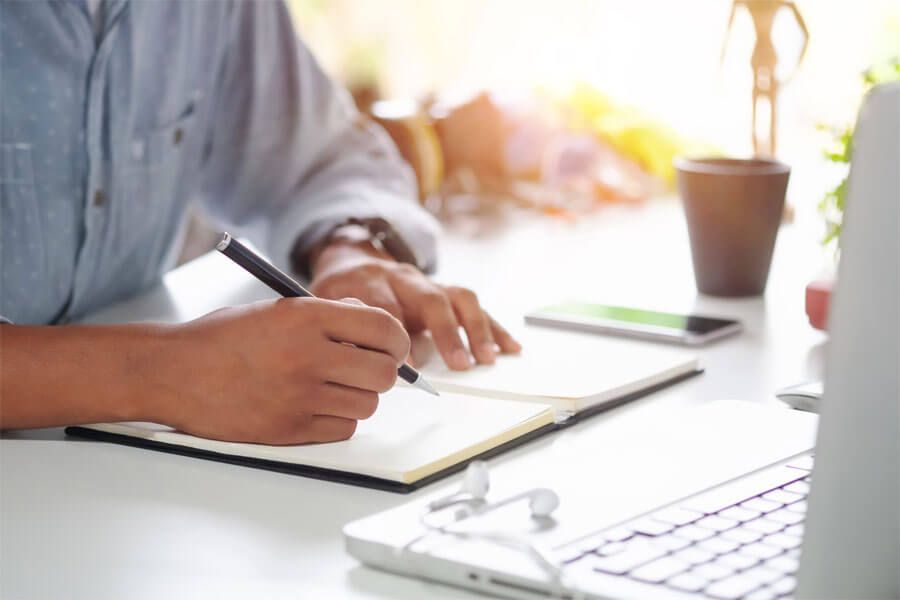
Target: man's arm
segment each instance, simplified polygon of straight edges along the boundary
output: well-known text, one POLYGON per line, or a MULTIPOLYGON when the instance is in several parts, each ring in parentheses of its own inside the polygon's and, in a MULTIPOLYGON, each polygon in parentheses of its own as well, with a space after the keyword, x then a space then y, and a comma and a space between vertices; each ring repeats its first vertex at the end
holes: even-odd
POLYGON ((409 353, 409 339, 399 322, 384 311, 349 302, 294 297, 221 310, 181 325, 60 326, 40 327, 0 324, 0 429, 44 427, 110 421, 145 420, 165 424, 185 432, 214 439, 275 444, 292 444, 346 439, 354 433, 357 420, 371 417, 378 403, 378 394, 394 386, 398 369, 409 353))
POLYGON ((111 421, 145 420, 150 418, 148 395, 152 375, 160 370, 159 361, 163 358, 161 328, 143 325, 111 327, 47 327, 4 324, 0 326, 0 425, 4 428, 28 428, 111 421))
POLYGON ((211 213, 256 241, 281 268, 291 268, 290 257, 307 255, 316 247, 313 290, 329 299, 351 296, 390 311, 411 331, 429 330, 447 364, 456 369, 468 368, 471 355, 480 363, 493 363, 496 350, 515 353, 520 347, 482 308, 474 294, 465 288, 439 286, 421 274, 434 268, 436 223, 418 204, 415 185, 410 171, 385 133, 357 113, 348 94, 326 75, 296 35, 283 2, 236 2, 233 18, 232 44, 221 75, 205 173, 204 197, 211 213), (409 265, 395 264, 398 256, 374 255, 361 245, 337 239, 323 246, 322 239, 337 226, 348 221, 387 221, 414 256, 409 265), (458 333, 460 326, 465 330, 471 354, 458 333))
POLYGON ((336 226, 351 219, 382 219, 388 221, 416 256, 416 264, 425 271, 434 268, 437 223, 418 205, 414 178, 386 133, 358 113, 349 94, 326 74, 297 35, 283 1, 234 3, 229 34, 230 42, 214 94, 208 156, 203 169, 202 200, 211 214, 263 248, 278 267, 289 271, 291 255, 309 250, 336 226))

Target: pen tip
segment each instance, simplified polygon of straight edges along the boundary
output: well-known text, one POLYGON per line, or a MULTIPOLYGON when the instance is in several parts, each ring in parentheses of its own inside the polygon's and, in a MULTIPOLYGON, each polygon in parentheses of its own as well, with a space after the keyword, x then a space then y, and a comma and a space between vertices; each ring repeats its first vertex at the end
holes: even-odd
POLYGON ((418 380, 417 380, 415 384, 416 386, 432 395, 437 396, 441 396, 425 379, 420 376, 418 380))

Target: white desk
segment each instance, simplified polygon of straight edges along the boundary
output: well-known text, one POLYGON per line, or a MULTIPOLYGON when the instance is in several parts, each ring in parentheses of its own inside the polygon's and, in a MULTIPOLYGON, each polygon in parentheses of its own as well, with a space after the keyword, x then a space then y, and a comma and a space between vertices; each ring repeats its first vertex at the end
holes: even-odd
MULTIPOLYGON (((61 430, 6 433, 0 441, 0 597, 5 598, 458 598, 471 594, 363 568, 342 551, 341 527, 350 520, 406 502, 409 497, 108 444, 64 439, 61 430)), ((700 350, 707 373, 637 402, 587 421, 577 427, 600 434, 648 411, 692 405, 720 398, 773 403, 772 391, 779 386, 821 376, 825 336, 807 326, 803 310, 803 287, 819 266, 822 257, 813 237, 788 226, 781 231, 768 293, 764 299, 724 300, 695 295, 684 226, 676 204, 660 204, 641 209, 611 209, 576 226, 547 218, 525 218, 517 227, 473 239, 451 231, 444 240, 440 280, 467 284, 478 291, 484 303, 504 320, 518 322, 528 309, 569 297, 738 317, 745 322, 745 334, 700 350)), ((168 275, 163 286, 140 299, 111 309, 94 320, 117 320, 178 317, 207 304, 217 289, 216 274, 240 275, 220 257, 208 255, 168 275)), ((224 294, 265 297, 265 290, 229 279, 221 287, 224 294)), ((498 466, 552 443, 544 438, 491 462, 498 466)))

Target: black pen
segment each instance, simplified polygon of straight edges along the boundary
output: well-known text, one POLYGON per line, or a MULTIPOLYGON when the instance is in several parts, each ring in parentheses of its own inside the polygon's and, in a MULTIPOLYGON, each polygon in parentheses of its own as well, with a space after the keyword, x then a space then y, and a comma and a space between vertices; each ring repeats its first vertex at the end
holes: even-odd
MULTIPOLYGON (((215 248, 276 292, 285 297, 314 297, 314 295, 289 276, 270 263, 227 233, 223 233, 221 240, 215 248)), ((407 364, 403 364, 398 370, 399 377, 412 385, 433 395, 438 396, 438 392, 423 378, 421 374, 407 364)))

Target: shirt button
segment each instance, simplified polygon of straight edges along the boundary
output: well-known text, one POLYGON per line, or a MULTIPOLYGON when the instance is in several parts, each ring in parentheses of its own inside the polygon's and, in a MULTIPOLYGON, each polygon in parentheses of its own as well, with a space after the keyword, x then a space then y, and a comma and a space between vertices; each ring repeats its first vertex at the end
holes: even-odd
POLYGON ((101 188, 95 191, 93 198, 93 204, 95 207, 99 207, 103 206, 106 202, 107 198, 105 193, 101 188))
POLYGON ((173 134, 173 143, 176 145, 180 144, 183 138, 183 129, 179 127, 180 128, 176 128, 173 134))

